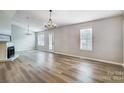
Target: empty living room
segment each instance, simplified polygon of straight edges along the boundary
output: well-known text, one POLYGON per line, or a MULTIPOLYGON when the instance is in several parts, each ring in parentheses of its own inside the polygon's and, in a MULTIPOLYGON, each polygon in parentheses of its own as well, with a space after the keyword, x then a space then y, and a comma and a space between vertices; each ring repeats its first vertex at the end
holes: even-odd
POLYGON ((3 83, 124 83, 124 10, 0 10, 0 82, 3 83))

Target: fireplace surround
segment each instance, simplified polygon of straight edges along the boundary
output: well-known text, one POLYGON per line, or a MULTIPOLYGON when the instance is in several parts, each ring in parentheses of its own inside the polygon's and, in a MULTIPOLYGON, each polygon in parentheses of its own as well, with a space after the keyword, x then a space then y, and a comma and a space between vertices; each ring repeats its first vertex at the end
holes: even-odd
POLYGON ((14 43, 10 42, 0 42, 0 62, 9 62, 14 60, 19 56, 15 54, 15 48, 14 43))

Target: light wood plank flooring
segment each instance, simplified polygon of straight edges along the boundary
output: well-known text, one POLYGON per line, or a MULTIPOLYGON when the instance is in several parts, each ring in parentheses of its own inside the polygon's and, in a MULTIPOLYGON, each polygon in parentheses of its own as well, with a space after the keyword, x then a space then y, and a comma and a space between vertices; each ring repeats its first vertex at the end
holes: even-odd
POLYGON ((0 63, 0 82, 7 83, 7 82, 14 83, 67 83, 65 82, 72 83, 92 83, 101 82, 99 83, 106 82, 124 82, 124 68, 120 66, 109 64, 98 62, 88 60, 84 60, 79 58, 72 57, 58 54, 56 54, 45 52, 29 51, 31 52, 25 52, 20 55, 15 61, 11 62, 6 62, 0 63))

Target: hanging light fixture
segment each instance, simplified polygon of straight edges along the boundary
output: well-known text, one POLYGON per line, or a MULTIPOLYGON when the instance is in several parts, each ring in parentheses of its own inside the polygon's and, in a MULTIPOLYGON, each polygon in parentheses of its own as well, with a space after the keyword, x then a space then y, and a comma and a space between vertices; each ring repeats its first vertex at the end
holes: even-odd
POLYGON ((45 28, 49 29, 52 28, 56 28, 56 24, 54 23, 53 22, 51 17, 52 11, 53 10, 49 10, 49 18, 48 22, 45 26, 45 28))
POLYGON ((27 19, 27 24, 28 22, 27 27, 27 31, 26 35, 32 35, 31 31, 30 33, 29 24, 29 17, 25 18, 27 19))

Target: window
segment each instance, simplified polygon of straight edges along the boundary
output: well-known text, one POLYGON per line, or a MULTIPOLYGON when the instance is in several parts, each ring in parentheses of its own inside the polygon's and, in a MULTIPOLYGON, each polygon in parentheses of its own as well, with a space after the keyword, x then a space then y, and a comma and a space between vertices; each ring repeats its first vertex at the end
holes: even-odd
POLYGON ((51 33, 49 33, 49 50, 52 50, 53 48, 53 34, 51 33))
POLYGON ((80 32, 80 48, 81 50, 85 50, 92 51, 92 28, 89 28, 85 29, 81 29, 80 32))
POLYGON ((44 33, 38 33, 38 45, 40 46, 44 46, 44 33))

